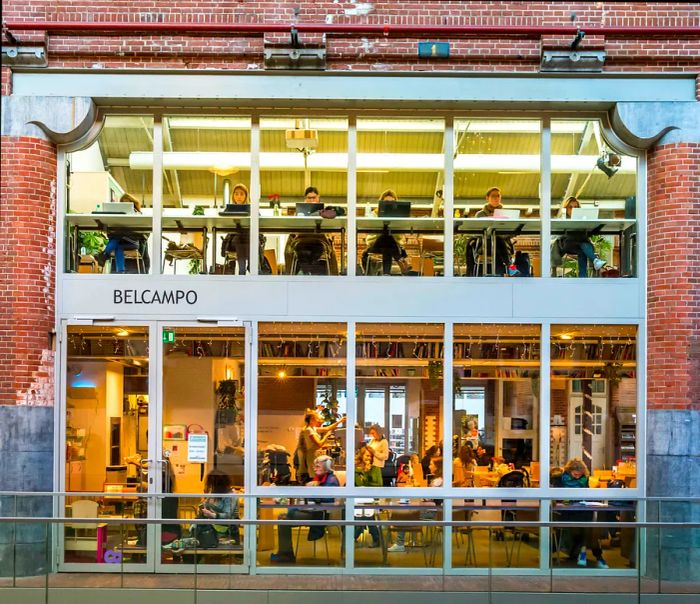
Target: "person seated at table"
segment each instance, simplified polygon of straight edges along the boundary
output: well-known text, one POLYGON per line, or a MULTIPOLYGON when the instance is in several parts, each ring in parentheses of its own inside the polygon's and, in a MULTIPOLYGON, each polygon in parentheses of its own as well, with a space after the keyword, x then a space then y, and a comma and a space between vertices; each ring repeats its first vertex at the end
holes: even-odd
MULTIPOLYGON (((103 251, 97 255, 97 261, 100 267, 103 267, 107 259, 114 253, 116 269, 115 273, 125 273, 125 250, 138 250, 142 257, 145 271, 147 274, 150 269, 150 260, 147 249, 147 238, 143 235, 134 232, 127 228, 108 228, 106 232, 108 239, 107 243, 103 251)), ((141 213, 141 204, 136 198, 126 192, 120 199, 120 203, 132 203, 136 213, 141 213)))
MULTIPOLYGON (((501 235, 496 235, 496 275, 505 275, 508 267, 511 263, 511 257, 514 251, 513 244, 509 236, 501 235)), ((476 213, 476 218, 493 218, 496 210, 503 208, 501 190, 497 187, 492 187, 487 190, 485 198, 486 202, 482 209, 476 213)), ((479 237, 469 239, 467 247, 467 275, 476 275, 476 257, 480 253, 489 255, 492 253, 490 241, 487 242, 487 248, 486 252, 482 249, 483 245, 483 239, 479 237)))
MULTIPOLYGON (((241 229, 235 232, 230 233, 223 239, 221 247, 221 255, 223 256, 225 265, 230 264, 237 265, 239 275, 244 275, 249 269, 249 229, 241 229), (228 260, 227 253, 235 252, 235 260, 228 260)), ((248 203, 248 189, 243 183, 238 183, 233 187, 232 196, 233 204, 240 205, 248 203)), ((260 240, 261 248, 264 248, 264 237, 260 234, 260 240)), ((265 272, 261 264, 261 273, 265 272)))
MULTIPOLYGON (((290 233, 285 246, 285 262, 287 274, 292 274, 292 269, 297 274, 321 274, 338 275, 338 265, 332 241, 324 233, 290 233)), ((305 188, 304 199, 305 203, 321 203, 320 195, 317 188, 313 186, 305 188)))
POLYGON ((478 466, 488 466, 491 464, 491 460, 493 456, 489 453, 485 447, 478 445, 475 452, 475 460, 478 466))
MULTIPOLYGON (((314 480, 306 486, 323 487, 336 487, 340 484, 332 469, 332 458, 326 455, 321 455, 316 458, 313 463, 314 480)), ((296 563, 292 542, 292 525, 285 524, 277 526, 278 534, 278 551, 269 555, 272 563, 296 563)), ((323 511, 313 511, 291 507, 287 514, 281 514, 278 519, 301 520, 322 520, 327 514, 323 511)), ((319 525, 309 527, 308 540, 314 541, 324 537, 326 527, 319 525)), ((307 503, 314 503, 320 505, 326 505, 334 503, 334 498, 315 498, 307 499, 307 503)))
MULTIPOLYGON (((429 487, 439 488, 443 486, 443 457, 434 457, 430 459, 429 470, 432 477, 429 487)), ((387 551, 391 553, 401 552, 405 552, 405 542, 406 530, 398 530, 395 542, 387 551)), ((420 519, 425 520, 434 520, 436 517, 436 513, 434 510, 420 511, 420 519)), ((440 501, 436 500, 434 504, 441 505, 440 501)))
MULTIPOLYGON (((588 525, 564 529, 562 533, 562 540, 566 537, 569 541, 568 547, 570 559, 577 558, 577 566, 587 567, 587 548, 591 550, 596 559, 598 568, 605 569, 609 568, 603 556, 599 538, 599 531, 592 524, 594 515, 593 511, 581 510, 564 510, 559 513, 559 517, 562 521, 575 522, 588 525)), ((573 458, 566 464, 560 479, 562 488, 589 488, 589 470, 581 459, 573 458)), ((572 501, 572 505, 577 503, 572 501)))
POLYGON ((453 486, 460 487, 469 487, 474 486, 473 473, 477 465, 474 453, 473 448, 467 444, 460 447, 457 457, 453 460, 453 486))
MULTIPOLYGON (((407 274, 410 268, 407 258, 407 252, 400 244, 398 240, 386 228, 381 234, 375 237, 371 236, 367 238, 367 247, 362 254, 362 267, 365 274, 368 274, 369 253, 376 253, 382 255, 382 267, 383 275, 391 275, 392 260, 396 261, 403 275, 407 274)), ((398 197, 393 190, 387 189, 379 196, 379 202, 384 201, 397 201, 398 197)))
POLYGON ((304 417, 304 427, 300 433, 294 457, 294 463, 297 474, 297 483, 302 484, 308 483, 313 475, 316 460, 321 453, 326 442, 331 436, 336 428, 348 418, 344 416, 336 422, 327 426, 323 426, 324 419, 316 409, 306 409, 304 417))
MULTIPOLYGON (((567 254, 576 255, 578 262, 578 278, 587 278, 589 260, 593 265, 594 270, 597 271, 604 267, 606 263, 596 253, 587 231, 583 230, 568 230, 554 242, 558 247, 559 255, 567 254)), ((571 219, 572 212, 573 208, 579 208, 580 204, 578 200, 575 196, 569 196, 562 204, 562 213, 567 219, 571 219)))
MULTIPOLYGON (((378 467, 373 465, 374 457, 374 451, 368 446, 364 446, 358 450, 355 459, 355 486, 364 487, 379 487, 383 486, 383 482, 381 472, 378 467)), ((360 535, 368 528, 373 541, 371 547, 379 547, 379 532, 377 526, 365 526, 355 525, 354 538, 356 542, 360 535)))

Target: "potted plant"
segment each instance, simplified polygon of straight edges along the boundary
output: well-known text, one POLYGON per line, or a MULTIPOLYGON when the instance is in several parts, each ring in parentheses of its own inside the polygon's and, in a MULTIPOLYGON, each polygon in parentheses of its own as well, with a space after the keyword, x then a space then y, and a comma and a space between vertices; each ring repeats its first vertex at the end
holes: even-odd
POLYGON ((79 244, 81 253, 94 256, 103 251, 107 242, 107 238, 104 233, 97 231, 81 231, 79 235, 79 244))
POLYGON ((220 381, 215 391, 217 398, 217 424, 235 424, 239 414, 239 409, 236 401, 237 381, 230 379, 226 379, 220 381))

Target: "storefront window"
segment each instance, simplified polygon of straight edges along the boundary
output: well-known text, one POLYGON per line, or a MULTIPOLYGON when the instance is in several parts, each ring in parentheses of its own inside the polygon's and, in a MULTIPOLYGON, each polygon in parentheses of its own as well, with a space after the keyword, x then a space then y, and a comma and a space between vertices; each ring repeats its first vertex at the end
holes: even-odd
POLYGON ((345 420, 346 380, 346 325, 342 323, 279 323, 259 323, 258 341, 258 485, 304 485, 315 482, 314 459, 323 455, 330 457, 334 472, 341 485, 345 485, 345 475, 347 443, 345 420))
POLYGON ((132 162, 132 153, 142 152, 153 156, 153 116, 106 116, 102 130, 96 141, 85 149, 67 154, 66 222, 66 249, 65 266, 67 272, 94 273, 149 273, 151 264, 152 200, 152 170, 138 169, 132 162))
POLYGON ((460 119, 455 121, 454 200, 456 227, 454 249, 455 275, 474 276, 492 275, 527 276, 540 275, 540 171, 541 125, 538 120, 502 120, 460 119))
POLYGON ((532 487, 539 486, 539 398, 540 376, 540 328, 534 325, 456 324, 454 328, 454 391, 452 456, 453 468, 453 487, 496 487, 505 486, 532 487))
MULTIPOLYGON (((163 118, 163 168, 162 269, 165 274, 245 274, 247 267, 250 215, 249 207, 250 169, 250 117, 172 116, 163 118), (243 259, 239 264, 238 255, 243 259)), ((145 170, 152 169, 152 154, 132 153, 132 162, 145 170)))
MULTIPOLYGON (((130 518, 147 516, 147 500, 138 496, 148 491, 148 474, 154 470, 148 462, 149 360, 148 328, 132 326, 68 326, 67 333, 65 436, 66 442, 65 490, 73 495, 66 497, 65 513, 67 517, 79 518, 116 517, 130 518), (104 492, 102 497, 82 496, 79 492, 104 492)), ((125 563, 145 563, 147 538, 145 525, 127 524, 85 524, 68 522, 64 530, 64 563, 105 563, 114 552, 130 551, 125 563)))
POLYGON ((443 394, 443 326, 439 324, 381 324, 359 323, 356 330, 357 423, 360 431, 355 436, 356 464, 356 486, 429 486, 436 477, 430 468, 430 459, 443 457, 442 413, 440 404, 443 394))
MULTIPOLYGON (((245 331, 243 327, 210 328, 190 327, 163 327, 163 346, 163 458, 168 461, 164 469, 163 493, 205 493, 204 498, 164 497, 162 501, 162 517, 176 519, 214 519, 235 520, 243 517, 243 499, 237 496, 244 488, 245 331)), ((196 558, 199 564, 234 564, 243 562, 243 527, 233 524, 174 524, 163 524, 161 561, 167 564, 194 563, 196 558)))
POLYGON ((347 142, 348 123, 346 118, 269 118, 261 118, 260 128, 261 132, 260 175, 261 181, 260 230, 264 240, 265 256, 269 265, 262 273, 297 275, 333 275, 346 274, 347 172, 348 151, 347 142))
POLYGON ((636 486, 637 443, 636 439, 637 407, 637 374, 636 326, 628 325, 552 325, 551 356, 551 410, 550 425, 552 448, 550 454, 553 473, 551 480, 552 486, 562 486, 559 476, 569 461, 575 458, 582 461, 591 477, 589 486, 603 487, 621 484, 627 487, 636 486))
POLYGON ((452 519, 457 522, 481 522, 490 524, 477 526, 457 525, 453 527, 454 539, 452 553, 452 568, 538 568, 540 557, 540 528, 530 526, 504 525, 499 522, 531 522, 540 520, 539 502, 534 500, 490 500, 456 499, 453 503, 452 519))
POLYGON ((444 172, 444 119, 385 119, 363 118, 357 121, 357 243, 358 275, 413 275, 432 276, 444 274, 444 231, 443 208, 444 172))
POLYGON ((604 139, 600 122, 596 120, 582 121, 567 121, 553 120, 552 125, 552 179, 551 183, 552 233, 552 275, 579 278, 602 275, 610 277, 635 276, 637 255, 636 234, 636 197, 637 159, 618 152, 604 139))

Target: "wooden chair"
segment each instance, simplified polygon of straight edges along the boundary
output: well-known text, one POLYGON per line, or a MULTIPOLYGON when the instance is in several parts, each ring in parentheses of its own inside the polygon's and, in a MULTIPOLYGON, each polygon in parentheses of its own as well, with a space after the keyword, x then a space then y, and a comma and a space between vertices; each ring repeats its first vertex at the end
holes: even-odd
MULTIPOLYGON (((104 543, 104 537, 103 532, 106 527, 101 527, 98 523, 65 523, 64 551, 96 551, 96 561, 102 562, 102 550, 104 543), (69 530, 73 533, 69 535, 69 530)), ((99 505, 97 501, 84 499, 74 501, 71 505, 71 516, 74 518, 96 518, 98 515, 99 505)))
POLYGON ((278 266, 276 257, 276 253, 275 249, 269 248, 264 250, 264 255, 267 259, 270 265, 273 276, 279 274, 278 266))
POLYGON ((437 274, 441 274, 444 270, 444 243, 442 240, 428 237, 422 237, 420 241, 420 274, 424 276, 433 276, 437 274))

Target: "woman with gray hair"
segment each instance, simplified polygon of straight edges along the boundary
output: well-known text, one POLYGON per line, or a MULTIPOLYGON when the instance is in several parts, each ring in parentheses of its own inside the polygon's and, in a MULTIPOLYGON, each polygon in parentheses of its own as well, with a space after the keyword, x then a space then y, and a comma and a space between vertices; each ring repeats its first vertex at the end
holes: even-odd
MULTIPOLYGON (((313 462, 314 480, 307 486, 328 487, 338 487, 340 484, 332 469, 333 459, 326 455, 320 455, 313 462)), ((271 563, 295 563, 296 559, 292 543, 292 525, 278 525, 278 552, 270 555, 271 563)), ((299 519, 318 520, 328 517, 325 511, 313 511, 291 507, 287 514, 280 515, 279 519, 301 520, 299 519)), ((314 541, 323 537, 326 527, 321 525, 315 525, 309 528, 308 541, 314 541)), ((333 498, 317 498, 311 499, 307 498, 307 503, 315 505, 326 505, 335 503, 333 498)))
POLYGON ((368 484, 382 484, 382 471, 389 456, 389 445, 387 440, 383 433, 382 429, 377 423, 370 427, 369 433, 371 438, 367 445, 368 448, 372 450, 373 456, 372 468, 369 473, 368 478, 368 484))

